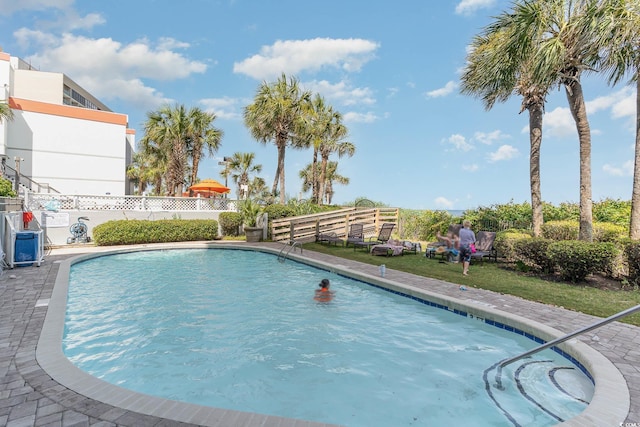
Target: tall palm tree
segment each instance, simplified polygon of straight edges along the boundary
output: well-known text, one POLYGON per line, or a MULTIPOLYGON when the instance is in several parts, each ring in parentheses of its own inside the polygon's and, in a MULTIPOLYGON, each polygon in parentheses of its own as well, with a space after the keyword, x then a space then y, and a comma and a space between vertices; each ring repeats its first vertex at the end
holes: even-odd
POLYGON ((342 115, 334 111, 332 115, 332 119, 329 124, 326 138, 321 144, 319 150, 321 158, 319 185, 320 202, 326 199, 326 188, 328 164, 330 155, 335 153, 340 157, 346 155, 350 157, 354 154, 356 149, 353 143, 344 140, 348 135, 348 129, 342 122, 342 115))
POLYGON ((274 83, 263 82, 258 89, 252 104, 244 108, 244 120, 252 135, 257 141, 263 144, 273 142, 277 149, 278 156, 277 167, 272 188, 272 193, 280 192, 280 203, 285 203, 285 153, 287 145, 298 147, 302 146, 300 138, 309 136, 306 130, 307 125, 304 114, 308 109, 308 105, 311 96, 310 92, 301 90, 297 79, 292 77, 288 80, 284 72, 279 79, 274 83))
POLYGON ((482 34, 474 38, 461 79, 461 93, 481 98, 486 109, 490 110, 497 102, 505 102, 514 94, 520 95, 522 99, 520 113, 527 109, 529 113, 530 166, 530 182, 533 232, 536 237, 541 235, 543 220, 543 206, 540 183, 540 157, 544 106, 549 86, 536 83, 529 71, 531 67, 530 61, 511 55, 509 44, 514 37, 511 33, 515 28, 490 26, 486 28, 482 34))
POLYGON ((231 175, 232 179, 237 186, 237 193, 239 198, 245 198, 250 195, 249 190, 245 195, 242 190, 243 186, 247 186, 248 189, 253 178, 252 175, 262 172, 262 165, 258 164, 254 164, 255 157, 255 153, 245 153, 235 152, 228 163, 228 173, 231 175))
POLYGON ((189 123, 187 147, 188 156, 191 160, 191 172, 189 181, 189 185, 193 185, 197 180, 199 165, 203 152, 211 156, 219 149, 223 135, 223 131, 212 126, 216 118, 215 114, 205 112, 195 106, 188 111, 188 121, 189 123))
MULTIPOLYGON (((350 181, 348 177, 345 177, 337 173, 338 162, 334 161, 328 161, 326 170, 324 186, 325 190, 324 195, 324 202, 327 204, 331 204, 334 193, 333 186, 334 182, 344 185, 348 185, 350 181)), ((305 192, 313 188, 314 173, 312 172, 313 164, 308 164, 304 169, 299 172, 299 176, 302 180, 302 191, 305 192)), ((320 165, 316 164, 316 169, 320 169, 320 165)))
POLYGON ((312 100, 310 115, 311 119, 309 128, 310 136, 310 141, 313 148, 312 168, 309 169, 312 174, 311 181, 312 199, 315 204, 320 204, 321 200, 320 193, 320 181, 319 174, 320 170, 316 166, 318 162, 318 155, 321 144, 327 139, 330 128, 330 124, 334 114, 332 107, 327 105, 323 97, 318 94, 312 100))
POLYGON ((0 102, 0 121, 3 119, 9 120, 13 120, 14 115, 13 112, 8 103, 4 102, 0 102))
POLYGON ((164 180, 168 196, 181 195, 186 176, 187 166, 187 147, 190 125, 187 110, 184 105, 178 105, 172 106, 164 105, 157 111, 147 113, 147 120, 144 126, 145 134, 141 139, 141 143, 151 148, 151 152, 162 155, 166 159, 164 180))
POLYGON ((629 73, 632 81, 635 80, 636 88, 636 126, 634 171, 631 204, 631 212, 629 238, 636 240, 640 239, 640 80, 639 76, 640 70, 640 5, 637 0, 604 0, 601 4, 599 26, 597 34, 605 38, 598 43, 604 46, 601 67, 609 73, 609 83, 614 85, 620 82, 629 73))
POLYGON ((512 39, 508 45, 513 58, 525 58, 530 61, 533 80, 547 86, 558 84, 563 86, 576 127, 579 139, 580 165, 580 221, 579 240, 592 241, 593 235, 593 227, 591 169, 591 133, 587 116, 581 79, 582 73, 588 70, 593 70, 597 63, 599 50, 598 39, 595 33, 596 12, 599 0, 525 0, 514 4, 510 13, 503 13, 496 21, 497 28, 511 28, 510 34, 512 39))

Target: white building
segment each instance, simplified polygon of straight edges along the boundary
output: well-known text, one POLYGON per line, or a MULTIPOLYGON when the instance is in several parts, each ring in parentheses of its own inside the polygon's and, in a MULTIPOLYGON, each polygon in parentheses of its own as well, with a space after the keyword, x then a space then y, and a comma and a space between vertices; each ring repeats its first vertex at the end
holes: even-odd
POLYGON ((17 170, 15 158, 19 159, 19 172, 33 181, 29 186, 36 192, 46 191, 47 185, 63 194, 90 195, 122 195, 131 194, 133 188, 126 177, 126 167, 130 163, 135 143, 135 131, 128 128, 128 115, 113 112, 98 100, 64 74, 34 70, 23 60, 0 51, 0 102, 8 102, 14 114, 14 120, 0 120, 0 156, 5 156, 7 165, 17 170))

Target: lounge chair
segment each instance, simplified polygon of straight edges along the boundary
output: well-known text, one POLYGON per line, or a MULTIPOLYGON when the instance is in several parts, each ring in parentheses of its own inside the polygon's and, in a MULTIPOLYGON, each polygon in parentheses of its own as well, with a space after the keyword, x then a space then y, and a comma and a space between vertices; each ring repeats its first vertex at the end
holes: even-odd
POLYGON ((390 239, 388 241, 382 244, 376 244, 371 247, 370 253, 373 255, 378 255, 391 256, 404 255, 405 249, 404 242, 390 239))
POLYGON ((368 252, 372 246, 384 244, 390 239, 392 230, 395 226, 395 223, 383 223, 378 235, 376 238, 362 241, 354 243, 354 250, 359 247, 366 248, 368 252))
POLYGON ((403 253, 411 253, 416 254, 421 253, 421 243, 419 242, 413 242, 405 240, 401 242, 404 247, 403 253))
POLYGON ((480 260, 482 263, 485 256, 490 260, 493 258, 497 262, 497 251, 494 247, 494 243, 496 236, 496 232, 480 231, 476 235, 476 252, 471 254, 472 260, 480 260))
POLYGON ((332 243, 336 245, 340 244, 341 246, 344 245, 344 240, 337 236, 338 235, 334 232, 330 232, 328 233, 321 233, 316 236, 316 242, 323 243, 327 243, 325 244, 330 245, 332 243))
POLYGON ((354 223, 350 225, 349 232, 345 244, 346 248, 351 244, 353 244, 355 249, 355 244, 364 241, 364 229, 363 224, 359 223, 354 223))

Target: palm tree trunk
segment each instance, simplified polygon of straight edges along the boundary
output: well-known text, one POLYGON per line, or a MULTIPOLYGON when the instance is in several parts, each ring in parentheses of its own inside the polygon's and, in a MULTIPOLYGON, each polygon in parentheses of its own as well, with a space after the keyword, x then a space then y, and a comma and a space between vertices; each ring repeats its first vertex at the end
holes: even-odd
POLYGON ((314 144, 313 158, 312 163, 312 199, 315 204, 320 204, 319 199, 319 186, 317 169, 317 165, 318 149, 314 144))
POLYGON ((633 181, 631 204, 630 238, 636 240, 640 239, 640 79, 636 79, 637 88, 636 103, 636 129, 635 152, 634 174, 633 181))
POLYGON ((326 180, 326 175, 328 160, 328 154, 321 153, 320 177, 319 178, 319 195, 320 205, 324 202, 326 194, 326 190, 325 186, 326 180))
MULTIPOLYGON (((284 166, 285 162, 286 140, 282 144, 278 144, 278 164, 277 168, 279 173, 274 184, 274 188, 277 184, 277 180, 279 177, 280 187, 280 203, 283 204, 285 203, 285 173, 284 166)), ((273 193, 275 195, 275 187, 273 193)))
POLYGON ((576 124, 580 146, 580 213, 579 240, 590 242, 593 240, 592 188, 591 181, 591 137, 582 88, 580 81, 576 77, 565 84, 565 89, 571 112, 576 124))
POLYGON ((530 178, 533 233, 535 237, 540 237, 543 223, 543 210, 540 183, 540 155, 542 139, 543 109, 543 104, 537 103, 533 103, 529 108, 530 147, 530 178))

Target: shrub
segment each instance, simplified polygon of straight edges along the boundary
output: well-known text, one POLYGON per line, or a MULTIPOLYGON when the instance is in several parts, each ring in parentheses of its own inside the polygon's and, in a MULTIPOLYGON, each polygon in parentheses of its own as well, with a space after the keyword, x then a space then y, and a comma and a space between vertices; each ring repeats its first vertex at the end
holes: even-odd
POLYGON ((628 240, 624 245, 624 250, 626 261, 628 268, 627 278, 629 283, 636 286, 640 286, 640 242, 628 240))
POLYGON ((287 217, 294 216, 294 210, 291 206, 279 204, 273 204, 265 207, 264 212, 267 213, 269 221, 287 217))
POLYGON ((496 234, 496 238, 494 242, 494 248, 497 250, 498 254, 508 262, 516 262, 518 258, 515 247, 517 241, 531 239, 531 234, 520 230, 507 230, 496 234))
POLYGON ((238 236, 240 232, 240 227, 242 224, 242 215, 237 212, 221 212, 218 219, 220 224, 221 230, 223 235, 228 236, 238 236))
POLYGON ((548 248, 548 254, 555 266, 557 266, 563 280, 574 282, 574 283, 585 279, 587 275, 597 272, 610 272, 612 269, 612 264, 617 255, 618 251, 614 244, 608 242, 600 243, 592 243, 580 241, 560 241, 551 243, 548 248))
POLYGON ((0 196, 5 197, 17 197, 17 193, 13 190, 13 186, 12 182, 5 178, 0 178, 0 196))
POLYGON ((152 243, 206 240, 212 240, 218 238, 218 222, 214 220, 177 220, 159 220, 155 221, 143 220, 122 220, 108 221, 93 228, 93 238, 96 244, 100 246, 152 243))
POLYGON ((439 232, 445 234, 450 224, 454 222, 452 215, 446 211, 438 210, 428 210, 422 211, 401 209, 399 215, 401 238, 412 240, 429 241, 435 239, 436 233, 439 232))
POLYGON ((568 220, 563 220, 561 221, 553 221, 545 222, 542 227, 542 237, 556 241, 577 240, 579 232, 579 225, 578 221, 568 220))
POLYGON ((514 241, 514 247, 516 259, 528 268, 545 273, 551 273, 554 269, 554 262, 549 258, 548 251, 548 247, 553 241, 549 239, 541 238, 525 238, 514 241))
POLYGON ((618 243, 622 241, 626 236, 627 230, 624 226, 619 225, 610 223, 593 223, 593 240, 600 242, 611 242, 618 243))

